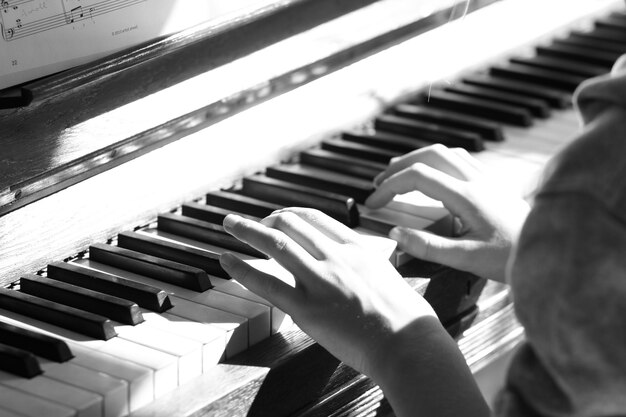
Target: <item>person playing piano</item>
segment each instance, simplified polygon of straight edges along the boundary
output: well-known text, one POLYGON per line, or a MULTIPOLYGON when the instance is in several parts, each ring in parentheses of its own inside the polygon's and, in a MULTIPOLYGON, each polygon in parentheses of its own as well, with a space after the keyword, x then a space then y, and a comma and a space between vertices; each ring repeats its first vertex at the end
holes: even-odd
POLYGON ((280 210, 258 223, 228 215, 224 225, 231 234, 274 257, 296 277, 296 288, 250 267, 231 254, 222 255, 222 265, 232 276, 291 315, 301 328, 344 362, 373 378, 380 385, 398 416, 485 416, 492 412, 498 416, 613 416, 626 414, 626 160, 626 56, 614 65, 612 73, 583 83, 574 98, 585 127, 579 138, 554 158, 548 166, 530 209, 526 202, 511 196, 484 174, 477 162, 467 153, 434 145, 393 160, 388 169, 375 180, 378 186, 366 204, 380 208, 398 194, 415 189, 441 201, 458 220, 458 237, 446 238, 421 231, 396 228, 390 233, 401 249, 422 258, 511 284, 517 316, 526 329, 526 340, 516 352, 493 410, 487 407, 458 348, 437 319, 430 305, 407 285, 389 263, 370 254, 354 232, 319 212, 295 208, 280 210))

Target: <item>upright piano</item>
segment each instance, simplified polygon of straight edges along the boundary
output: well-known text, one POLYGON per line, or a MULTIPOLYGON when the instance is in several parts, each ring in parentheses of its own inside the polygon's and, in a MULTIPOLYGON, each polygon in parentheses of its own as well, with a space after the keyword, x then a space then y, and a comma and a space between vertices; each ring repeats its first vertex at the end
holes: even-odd
POLYGON ((271 259, 227 237, 220 225, 225 213, 236 212, 256 219, 288 204, 316 207, 354 228, 390 259, 410 284, 433 304, 442 322, 457 341, 485 395, 490 401, 501 382, 509 355, 524 338, 506 285, 412 258, 384 238, 389 228, 398 224, 450 233, 450 219, 442 205, 416 193, 400 196, 379 212, 361 205, 371 189, 371 180, 394 157, 434 142, 467 149, 513 189, 525 194, 531 192, 545 162, 577 135, 578 123, 571 104, 572 92, 584 79, 607 72, 626 47, 626 16, 619 1, 511 0, 438 1, 392 0, 281 0, 250 8, 226 20, 194 26, 74 68, 19 85, 0 98, 6 105, 0 112, 0 416, 393 416, 381 390, 369 379, 342 364, 303 333, 288 316, 226 276, 216 259, 225 250, 238 252, 262 268, 276 268, 271 259))

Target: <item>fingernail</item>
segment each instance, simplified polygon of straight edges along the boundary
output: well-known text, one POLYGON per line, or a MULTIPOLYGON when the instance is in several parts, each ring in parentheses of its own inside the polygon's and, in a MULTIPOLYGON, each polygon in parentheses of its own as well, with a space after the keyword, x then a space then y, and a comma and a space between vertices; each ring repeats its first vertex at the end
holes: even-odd
POLYGON ((393 227, 389 233, 389 237, 394 240, 396 241, 400 241, 402 237, 402 231, 397 227, 393 227))
POLYGON ((232 229, 232 227, 234 227, 236 223, 240 221, 241 217, 235 214, 229 214, 224 218, 223 223, 223 225, 225 229, 232 229))

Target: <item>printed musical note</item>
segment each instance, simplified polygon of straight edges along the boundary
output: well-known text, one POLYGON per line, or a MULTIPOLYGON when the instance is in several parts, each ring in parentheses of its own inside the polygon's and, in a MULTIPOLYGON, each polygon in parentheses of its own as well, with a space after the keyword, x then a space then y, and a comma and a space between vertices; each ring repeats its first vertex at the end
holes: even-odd
POLYGON ((83 18, 84 14, 83 11, 82 6, 78 6, 73 8, 70 10, 70 23, 72 23, 79 19, 83 18))
POLYGON ((3 35, 4 39, 8 41, 9 40, 13 38, 14 34, 14 30, 13 28, 9 28, 4 31, 3 30, 3 35))

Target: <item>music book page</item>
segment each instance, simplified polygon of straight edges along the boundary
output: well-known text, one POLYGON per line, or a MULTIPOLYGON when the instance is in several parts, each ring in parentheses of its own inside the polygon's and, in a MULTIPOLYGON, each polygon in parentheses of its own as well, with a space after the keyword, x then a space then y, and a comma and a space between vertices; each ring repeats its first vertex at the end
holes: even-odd
POLYGON ((246 11, 250 11, 273 2, 269 0, 56 0, 1 0, 0 5, 0 89, 12 86, 82 64, 135 45, 194 26, 203 22, 224 19, 246 11))

